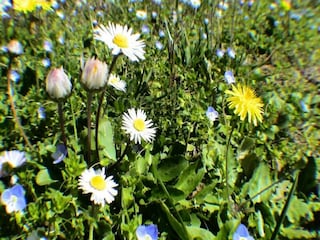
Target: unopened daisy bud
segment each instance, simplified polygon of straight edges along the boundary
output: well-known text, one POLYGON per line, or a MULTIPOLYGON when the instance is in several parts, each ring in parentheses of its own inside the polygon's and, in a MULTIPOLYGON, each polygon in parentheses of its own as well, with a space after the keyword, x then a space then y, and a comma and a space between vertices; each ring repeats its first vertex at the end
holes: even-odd
POLYGON ((86 61, 82 74, 81 81, 87 90, 99 90, 103 88, 107 83, 108 77, 108 68, 107 64, 98 60, 94 58, 92 58, 86 61))
POLYGON ((62 99, 66 97, 71 93, 72 85, 70 80, 66 74, 63 69, 63 67, 51 69, 47 76, 46 81, 46 90, 51 98, 56 99, 62 99))

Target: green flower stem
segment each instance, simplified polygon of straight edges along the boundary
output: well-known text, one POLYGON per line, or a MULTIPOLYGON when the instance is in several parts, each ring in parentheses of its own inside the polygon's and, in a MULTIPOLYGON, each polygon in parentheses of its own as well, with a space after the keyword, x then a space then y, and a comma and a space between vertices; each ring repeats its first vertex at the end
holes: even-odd
MULTIPOLYGON (((13 114, 14 121, 16 126, 19 130, 21 135, 25 141, 27 145, 30 149, 34 150, 34 149, 27 136, 22 126, 16 110, 13 95, 13 88, 11 84, 11 80, 9 75, 11 70, 11 66, 8 70, 7 79, 7 84, 8 96, 10 104, 11 110, 13 114)), ((9 65, 9 67, 11 63, 11 59, 9 65)))
POLYGON ((89 233, 89 238, 87 239, 92 240, 94 239, 93 236, 94 227, 92 223, 90 224, 89 233))
POLYGON ((61 131, 63 144, 64 144, 66 148, 67 146, 67 140, 65 132, 64 122, 63 107, 63 103, 62 101, 58 101, 58 111, 60 127, 61 131))
MULTIPOLYGON (((101 112, 102 105, 104 97, 106 87, 105 87, 102 92, 99 99, 98 108, 96 116, 95 133, 95 146, 96 154, 98 161, 100 161, 99 150, 99 144, 98 135, 99 127, 99 123, 101 112)), ((119 54, 113 57, 111 65, 110 65, 108 77, 109 79, 110 74, 112 71, 115 65, 116 61, 119 56, 119 54)))
POLYGON ((87 125, 88 131, 87 138, 88 156, 88 162, 90 165, 91 161, 91 106, 93 95, 93 93, 89 91, 88 90, 87 103, 87 125))
POLYGON ((228 155, 229 148, 232 134, 234 129, 234 127, 233 125, 229 135, 226 148, 225 163, 225 177, 226 191, 228 206, 229 211, 231 209, 231 205, 229 197, 230 197, 229 184, 229 173, 228 175, 229 170, 228 155))
POLYGON ((286 202, 284 207, 282 211, 279 219, 270 239, 271 240, 275 240, 279 232, 281 226, 283 222, 286 215, 287 211, 289 207, 290 202, 292 198, 298 183, 298 179, 299 173, 298 170, 295 174, 295 178, 293 184, 291 188, 286 202))
POLYGON ((70 105, 72 114, 72 118, 74 131, 74 137, 77 143, 78 143, 77 127, 76 122, 75 114, 72 101, 70 101, 70 105))

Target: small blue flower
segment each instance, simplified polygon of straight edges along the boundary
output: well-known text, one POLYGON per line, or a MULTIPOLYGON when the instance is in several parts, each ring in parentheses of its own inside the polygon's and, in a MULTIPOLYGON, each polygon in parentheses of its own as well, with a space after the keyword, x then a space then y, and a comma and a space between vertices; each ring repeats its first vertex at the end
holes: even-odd
POLYGON ((0 14, 2 17, 3 18, 10 18, 10 16, 7 12, 8 9, 12 7, 12 5, 10 1, 8 0, 1 0, 0 3, 0 14))
POLYGON ((156 19, 158 15, 157 12, 153 11, 152 10, 151 17, 152 15, 152 19, 156 19))
POLYGON ((150 225, 140 225, 136 230, 136 235, 138 240, 157 240, 158 238, 158 230, 157 225, 152 224, 150 225))
POLYGON ((6 189, 2 194, 1 197, 1 201, 6 207, 6 212, 9 214, 13 212, 19 212, 23 210, 26 206, 25 191, 23 187, 21 185, 17 184, 11 188, 6 189))
POLYGON ((254 240, 254 238, 249 234, 248 230, 245 225, 241 224, 240 224, 236 230, 236 231, 233 235, 233 240, 254 240))
POLYGON ((159 30, 159 36, 160 38, 165 37, 165 32, 163 30, 159 30))
POLYGON ((63 161, 65 157, 66 157, 68 153, 67 149, 65 145, 61 143, 56 146, 56 152, 51 155, 53 159, 54 159, 53 164, 57 164, 63 161))
POLYGON ((45 109, 43 106, 40 106, 38 109, 38 118, 41 119, 45 119, 46 118, 46 114, 45 109))
POLYGON ((141 28, 141 32, 144 34, 149 34, 150 33, 150 29, 147 25, 143 25, 141 28))
POLYGON ((52 52, 53 48, 52 42, 49 40, 45 40, 43 44, 43 47, 46 52, 52 52))
POLYGON ((224 76, 225 80, 227 83, 227 84, 231 84, 235 83, 235 78, 232 71, 229 70, 225 72, 224 76))
POLYGON ((155 45, 158 50, 162 50, 164 46, 163 45, 161 42, 157 41, 156 41, 155 45))
POLYGON ((59 3, 57 1, 53 1, 51 4, 52 8, 57 9, 59 8, 59 3))
POLYGON ((194 9, 198 9, 199 8, 201 4, 201 0, 189 0, 189 5, 194 9))
POLYGON ((98 25, 98 21, 95 19, 91 21, 93 22, 92 23, 93 27, 96 27, 98 25))
POLYGON ((44 58, 46 59, 42 59, 42 61, 41 61, 43 66, 46 68, 50 67, 51 63, 50 59, 48 58, 44 58))
POLYGON ((309 112, 308 104, 307 106, 303 100, 302 101, 301 99, 300 104, 302 111, 306 113, 309 112))
POLYGON ((20 76, 18 72, 14 70, 10 70, 9 75, 10 80, 11 80, 16 83, 18 83, 20 79, 20 76))
POLYGON ((227 47, 227 53, 229 57, 234 59, 235 57, 235 53, 233 49, 229 47, 228 49, 227 47))
POLYGON ((254 0, 249 0, 248 3, 248 7, 251 8, 254 2, 254 0))
POLYGON ((220 58, 222 58, 223 57, 225 52, 221 49, 217 49, 216 51, 216 55, 220 58))
POLYGON ((213 122, 218 119, 219 115, 219 114, 213 107, 209 106, 206 112, 206 115, 209 120, 213 122))
POLYGON ((104 12, 99 10, 100 11, 96 11, 98 12, 96 13, 98 17, 103 17, 104 16, 104 12))

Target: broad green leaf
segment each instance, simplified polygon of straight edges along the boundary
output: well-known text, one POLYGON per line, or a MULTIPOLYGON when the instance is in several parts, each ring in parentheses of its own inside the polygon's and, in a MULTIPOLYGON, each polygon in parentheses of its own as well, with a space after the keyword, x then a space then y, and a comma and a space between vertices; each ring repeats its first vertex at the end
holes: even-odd
POLYGON ((185 158, 178 156, 170 158, 164 159, 163 159, 158 166, 158 175, 160 179, 164 182, 168 182, 168 181, 172 180, 180 175, 184 168, 185 169, 186 168, 188 164, 185 158))
POLYGON ((295 195, 291 200, 289 208, 287 212, 287 215, 288 219, 291 223, 295 223, 299 222, 300 218, 305 217, 303 218, 308 218, 309 216, 307 215, 311 215, 312 218, 313 213, 310 211, 309 206, 307 203, 303 202, 303 200, 302 199, 298 199, 295 195))
POLYGON ((141 175, 147 172, 149 168, 149 167, 152 163, 153 157, 155 157, 151 155, 150 151, 146 150, 146 152, 143 157, 142 155, 137 156, 135 163, 136 167, 136 170, 139 175, 141 175))
MULTIPOLYGON (((110 122, 107 117, 103 117, 105 118, 101 118, 99 122, 99 132, 98 130, 99 147, 102 147, 102 151, 103 155, 110 159, 114 161, 116 161, 116 154, 114 142, 113 137, 113 130, 110 122)), ((101 164, 105 163, 104 162, 103 160, 101 164)))
POLYGON ((192 238, 190 239, 205 240, 212 240, 216 239, 216 236, 215 236, 209 231, 205 229, 198 227, 190 226, 188 226, 186 227, 190 237, 192 238))
POLYGON ((258 156, 254 153, 250 153, 248 154, 240 160, 240 163, 246 176, 248 177, 252 176, 252 174, 255 169, 259 164, 259 160, 258 156))
POLYGON ((40 186, 48 185, 54 182, 56 182, 56 180, 52 180, 49 174, 48 169, 42 169, 37 173, 36 178, 36 183, 40 186))
POLYGON ((289 228, 282 228, 280 232, 281 235, 287 239, 315 239, 316 235, 316 234, 311 232, 307 230, 300 229, 298 228, 293 227, 289 228))
POLYGON ((205 171, 203 168, 199 169, 196 173, 197 164, 190 164, 181 174, 178 181, 175 185, 175 189, 176 188, 182 191, 187 195, 189 194, 198 186, 202 179, 205 173, 205 171))
POLYGON ((266 190, 272 183, 270 175, 270 171, 269 167, 265 164, 263 163, 262 162, 254 172, 252 177, 249 182, 246 183, 242 188, 248 190, 246 191, 248 192, 244 193, 249 195, 253 202, 258 203, 263 202, 268 200, 272 192, 272 188, 266 190))

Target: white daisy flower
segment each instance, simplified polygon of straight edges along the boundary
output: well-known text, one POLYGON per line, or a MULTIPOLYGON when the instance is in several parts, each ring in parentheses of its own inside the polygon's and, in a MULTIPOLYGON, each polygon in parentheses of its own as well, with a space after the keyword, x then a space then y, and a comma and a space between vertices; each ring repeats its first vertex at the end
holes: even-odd
POLYGON ((119 76, 112 74, 110 74, 108 82, 108 85, 110 85, 114 87, 115 89, 125 92, 126 90, 126 82, 120 79, 119 76))
POLYGON ((118 193, 118 191, 114 188, 119 185, 113 181, 113 176, 106 177, 104 168, 95 171, 92 167, 90 169, 83 170, 85 171, 80 175, 78 186, 79 184, 79 189, 82 189, 84 194, 86 194, 91 193, 91 197, 90 200, 97 204, 104 206, 106 201, 109 205, 116 198, 114 198, 118 193))
POLYGON ((151 126, 153 126, 152 120, 146 120, 146 115, 144 111, 140 109, 136 110, 132 108, 128 110, 128 113, 124 113, 122 119, 122 129, 128 134, 130 134, 130 141, 134 140, 135 143, 141 143, 141 138, 146 141, 150 142, 154 139, 156 132, 156 128, 151 126))
POLYGON ((23 165, 26 161, 25 153, 18 150, 14 150, 10 151, 5 151, 3 156, 0 156, 0 162, 3 163, 7 163, 13 168, 19 167, 19 166, 23 165))
POLYGON ((16 168, 22 166, 26 161, 25 153, 17 150, 14 150, 10 151, 5 151, 3 155, 1 156, 0 157, 0 177, 7 176, 7 171, 6 167, 2 167, 6 164, 7 164, 12 168, 16 168))
POLYGON ((122 26, 118 24, 114 25, 113 23, 109 23, 108 27, 101 25, 97 27, 94 33, 94 39, 104 42, 112 50, 112 54, 115 55, 122 53, 127 56, 130 60, 135 61, 139 61, 139 59, 143 60, 145 51, 144 50, 145 44, 143 40, 138 40, 141 34, 132 34, 132 28, 128 28, 126 25, 122 26))

